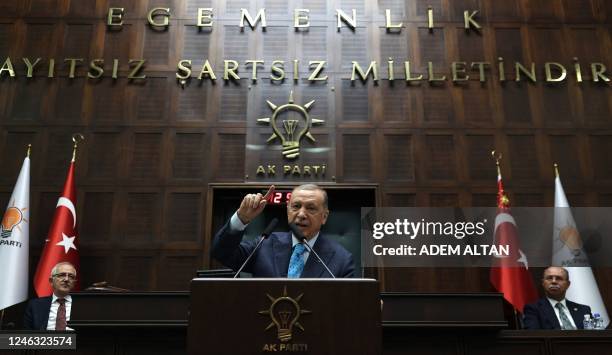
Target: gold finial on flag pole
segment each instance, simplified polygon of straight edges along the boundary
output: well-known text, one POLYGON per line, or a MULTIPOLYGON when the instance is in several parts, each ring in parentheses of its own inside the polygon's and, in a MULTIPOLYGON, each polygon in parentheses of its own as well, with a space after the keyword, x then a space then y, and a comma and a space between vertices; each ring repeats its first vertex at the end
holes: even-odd
POLYGON ((555 177, 559 177, 558 165, 559 164, 555 163, 553 164, 555 173, 555 177))
POLYGON ((26 155, 29 159, 31 151, 31 146, 33 145, 29 144, 28 143, 27 154, 28 155, 26 155))
POLYGON ((491 153, 491 155, 496 162, 497 172, 500 177, 501 175, 500 166, 500 162, 502 158, 502 153, 498 153, 496 156, 496 150, 492 150, 491 153))
POLYGON ((71 162, 75 162, 76 155, 76 151, 78 146, 78 144, 80 141, 84 141, 84 136, 80 133, 76 133, 72 135, 72 141, 74 142, 73 149, 73 153, 71 162))

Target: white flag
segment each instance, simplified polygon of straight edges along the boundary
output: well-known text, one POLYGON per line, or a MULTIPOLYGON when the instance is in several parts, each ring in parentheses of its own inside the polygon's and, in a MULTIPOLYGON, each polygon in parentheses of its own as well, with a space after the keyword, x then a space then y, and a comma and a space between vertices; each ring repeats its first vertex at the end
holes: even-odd
POLYGON ((25 301, 28 296, 28 272, 29 232, 29 201, 30 179, 30 160, 27 156, 24 161, 15 186, 2 220, 0 228, 0 309, 4 309, 18 303, 25 301))
POLYGON ((590 306, 592 314, 599 313, 607 326, 610 320, 591 268, 588 257, 583 248, 582 240, 578 231, 559 177, 557 176, 555 180, 555 206, 553 240, 553 265, 565 267, 568 271, 571 284, 566 293, 566 298, 572 301, 590 306))

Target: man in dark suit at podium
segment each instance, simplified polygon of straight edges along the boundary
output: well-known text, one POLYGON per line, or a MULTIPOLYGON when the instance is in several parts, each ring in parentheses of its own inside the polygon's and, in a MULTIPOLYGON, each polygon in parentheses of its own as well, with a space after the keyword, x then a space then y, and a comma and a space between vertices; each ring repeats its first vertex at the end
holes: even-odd
POLYGON ((561 267, 554 267, 552 266, 544 270, 542 284, 546 297, 539 299, 536 303, 532 304, 526 305, 524 309, 524 329, 558 329, 562 330, 583 329, 583 325, 584 315, 591 315, 591 310, 589 306, 584 305, 572 302, 565 298, 566 292, 570 285, 569 274, 567 270, 561 267))
POLYGON ((30 330, 56 330, 60 331, 69 330, 73 330, 66 326, 68 319, 69 321, 72 305, 72 299, 69 294, 74 287, 77 275, 75 267, 70 262, 61 262, 53 266, 49 280, 52 286, 53 292, 52 296, 38 298, 30 300, 27 305, 24 317, 24 328, 30 330))
MULTIPOLYGON (((317 185, 305 184, 293 189, 287 208, 288 223, 294 223, 306 239, 307 244, 321 257, 335 277, 353 277, 355 268, 352 255, 338 243, 325 237, 320 231, 322 225, 326 223, 329 214, 327 193, 317 185)), ((293 232, 273 233, 265 240, 244 269, 255 277, 322 278, 332 277, 322 264, 297 237, 293 232)), ((239 208, 225 225, 215 235, 212 252, 213 257, 234 270, 238 270, 255 248, 258 240, 242 241, 244 230, 251 221, 262 213, 266 205, 268 196, 274 192, 274 186, 271 186, 266 195, 256 194, 249 194, 244 197, 239 208)))

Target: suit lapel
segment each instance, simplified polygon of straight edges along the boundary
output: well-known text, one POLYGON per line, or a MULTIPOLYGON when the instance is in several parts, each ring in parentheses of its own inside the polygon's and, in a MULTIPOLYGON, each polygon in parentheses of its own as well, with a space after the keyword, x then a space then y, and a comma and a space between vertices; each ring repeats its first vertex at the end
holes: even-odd
POLYGON ((580 313, 577 304, 574 303, 566 299, 566 304, 569 311, 572 317, 577 329, 583 329, 583 325, 584 315, 580 313))
POLYGON ((276 269, 276 274, 279 277, 287 277, 289 262, 291 256, 292 250, 292 246, 291 235, 288 233, 283 233, 276 236, 278 237, 273 239, 274 264, 276 269))
MULTIPOLYGON (((327 273, 323 265, 316 257, 313 253, 310 253, 301 276, 301 278, 318 278, 327 273)), ((330 261, 335 253, 335 251, 329 247, 327 242, 322 235, 319 235, 315 244, 314 249, 321 258, 329 266, 330 261)))
POLYGON ((40 303, 42 304, 40 316, 41 314, 41 320, 40 318, 41 323, 38 326, 39 330, 46 330, 48 322, 51 305, 52 300, 52 296, 50 296, 45 298, 44 302, 40 303))
POLYGON ((552 306, 548 300, 548 299, 544 298, 539 301, 541 304, 546 319, 553 325, 553 329, 561 329, 561 327, 557 316, 552 306))

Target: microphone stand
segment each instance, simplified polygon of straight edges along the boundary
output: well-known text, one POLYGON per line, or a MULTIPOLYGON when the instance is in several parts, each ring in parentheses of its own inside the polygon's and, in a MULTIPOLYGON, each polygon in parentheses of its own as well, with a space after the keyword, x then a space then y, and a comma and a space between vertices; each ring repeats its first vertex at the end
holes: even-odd
POLYGON ((324 267, 326 270, 332 277, 334 279, 336 278, 334 274, 331 271, 326 264, 318 254, 308 243, 305 237, 302 238, 301 243, 310 251, 308 252, 312 252, 324 267))
POLYGON ((233 277, 233 278, 237 278, 238 277, 240 273, 248 263, 255 253, 259 248, 263 242, 267 237, 266 235, 262 234, 260 239, 253 250, 249 255, 245 261, 238 270, 233 277))
POLYGON ((264 240, 269 237, 269 236, 272 232, 278 223, 278 219, 277 218, 273 218, 269 223, 262 233, 260 239, 253 250, 248 256, 239 269, 232 278, 237 278, 240 273, 244 268, 256 252, 260 247, 264 240))

